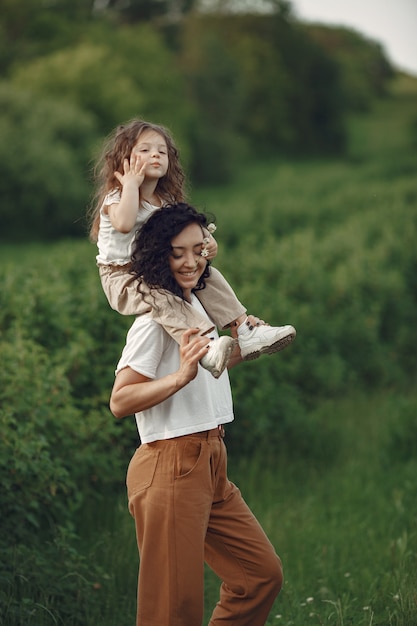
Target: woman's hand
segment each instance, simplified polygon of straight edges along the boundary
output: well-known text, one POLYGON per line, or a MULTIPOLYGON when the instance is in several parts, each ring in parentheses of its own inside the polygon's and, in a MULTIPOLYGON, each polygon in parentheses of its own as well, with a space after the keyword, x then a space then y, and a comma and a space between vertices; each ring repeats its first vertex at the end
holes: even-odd
POLYGON ((198 334, 200 332, 198 328, 194 328, 192 329, 187 329, 183 334, 181 338, 180 349, 180 366, 177 375, 177 384, 180 389, 196 377, 198 370, 198 365, 200 360, 207 352, 210 345, 210 339, 198 334))
POLYGON ((110 400, 110 409, 117 419, 131 414, 146 410, 166 400, 196 377, 198 370, 198 364, 201 358, 206 354, 210 344, 210 339, 199 334, 199 328, 185 330, 183 334, 180 345, 180 365, 178 370, 159 379, 151 379, 127 367, 119 371, 115 380, 110 400))

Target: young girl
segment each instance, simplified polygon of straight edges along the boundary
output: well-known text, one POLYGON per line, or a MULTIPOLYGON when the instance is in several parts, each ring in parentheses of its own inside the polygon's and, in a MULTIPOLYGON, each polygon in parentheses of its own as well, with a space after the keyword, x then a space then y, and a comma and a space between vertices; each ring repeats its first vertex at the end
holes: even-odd
MULTIPOLYGON (((244 360, 254 359, 264 353, 271 354, 286 347, 295 338, 296 332, 292 326, 272 327, 255 317, 246 315, 246 308, 240 303, 231 287, 222 275, 214 267, 204 289, 198 292, 198 297, 213 324, 211 324, 184 300, 160 289, 147 289, 143 284, 138 291, 138 281, 130 274, 132 247, 136 233, 152 213, 166 204, 184 201, 184 175, 179 159, 178 152, 169 133, 164 127, 137 119, 118 127, 110 136, 96 167, 97 189, 95 205, 92 210, 90 238, 98 245, 97 263, 103 288, 111 307, 123 315, 141 315, 150 311, 153 317, 178 344, 184 331, 190 328, 198 328, 201 335, 207 335, 216 326, 222 329, 231 327, 232 337, 224 336, 209 342, 207 352, 200 364, 218 378, 226 367, 237 340, 244 360)), ((209 229, 205 229, 204 246, 200 253, 209 260, 216 256, 217 244, 209 229)))

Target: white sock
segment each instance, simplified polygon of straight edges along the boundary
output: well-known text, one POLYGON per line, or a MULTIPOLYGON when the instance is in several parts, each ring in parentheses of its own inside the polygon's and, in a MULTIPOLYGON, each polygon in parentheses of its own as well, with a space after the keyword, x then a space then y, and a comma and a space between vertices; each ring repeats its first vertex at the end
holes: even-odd
POLYGON ((248 325, 247 324, 248 317, 247 319, 246 317, 245 321, 238 326, 237 331, 238 335, 245 335, 250 333, 250 330, 248 325))

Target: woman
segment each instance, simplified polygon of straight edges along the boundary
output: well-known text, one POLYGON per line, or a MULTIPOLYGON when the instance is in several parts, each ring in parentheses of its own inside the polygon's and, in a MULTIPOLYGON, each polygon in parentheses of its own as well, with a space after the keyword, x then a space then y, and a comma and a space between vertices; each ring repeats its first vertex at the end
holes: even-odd
MULTIPOLYGON (((227 370, 216 380, 198 363, 208 349, 208 340, 197 333, 198 329, 185 330, 179 346, 149 315, 137 317, 128 334, 126 344, 116 370, 116 377, 109 406, 117 419, 135 413, 141 443, 130 463, 127 475, 129 509, 135 521, 140 563, 138 590, 137 626, 200 626, 203 618, 204 560, 222 580, 220 599, 213 611, 209 626, 263 626, 282 585, 282 569, 280 560, 264 532, 244 501, 238 489, 227 477, 227 454, 223 439, 224 425, 233 421, 232 398, 227 370)), ((167 290, 206 315, 194 292, 203 288, 210 271, 208 260, 203 255, 206 217, 186 204, 180 203, 157 210, 142 227, 134 246, 133 271, 138 280, 155 289, 167 290)), ((242 361, 237 343, 228 367, 242 361)))

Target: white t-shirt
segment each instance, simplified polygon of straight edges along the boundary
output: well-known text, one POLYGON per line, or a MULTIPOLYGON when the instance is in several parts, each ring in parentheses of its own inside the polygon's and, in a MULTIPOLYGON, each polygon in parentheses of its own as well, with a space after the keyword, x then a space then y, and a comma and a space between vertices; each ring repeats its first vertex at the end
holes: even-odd
MULTIPOLYGON (((149 443, 156 440, 161 440, 208 430, 233 421, 234 417, 230 384, 227 369, 217 380, 199 364, 197 377, 168 399, 151 408, 135 414, 138 431, 142 443, 149 443)), ((158 379, 178 370, 180 361, 178 344, 148 315, 138 316, 127 334, 126 344, 116 369, 116 373, 128 366, 135 371, 151 379, 158 379)), ((207 313, 193 294, 191 304, 207 317, 207 313)), ((216 338, 218 332, 213 331, 216 338)))
POLYGON ((109 215, 103 209, 112 204, 120 202, 121 196, 120 191, 116 189, 107 195, 104 200, 100 212, 100 221, 97 245, 98 249, 98 254, 95 259, 98 265, 118 265, 123 266, 131 262, 132 247, 136 233, 153 212, 160 208, 144 201, 138 211, 135 227, 128 233, 122 233, 113 228, 109 215))

